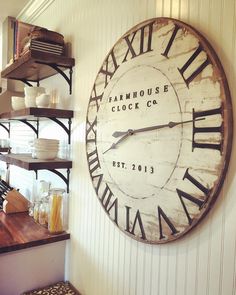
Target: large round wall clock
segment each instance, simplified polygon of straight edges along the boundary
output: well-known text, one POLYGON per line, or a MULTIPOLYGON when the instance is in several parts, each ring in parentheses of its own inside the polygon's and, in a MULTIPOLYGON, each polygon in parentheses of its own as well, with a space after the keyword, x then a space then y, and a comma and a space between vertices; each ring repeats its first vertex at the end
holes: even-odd
POLYGON ((216 53, 205 38, 197 30, 182 22, 171 18, 155 18, 137 25, 120 38, 107 55, 98 73, 89 99, 86 123, 86 149, 89 172, 99 201, 110 218, 124 233, 137 240, 148 243, 158 244, 175 240, 187 233, 199 223, 211 208, 220 192, 226 173, 230 157, 232 138, 232 110, 230 94, 225 74, 216 53))

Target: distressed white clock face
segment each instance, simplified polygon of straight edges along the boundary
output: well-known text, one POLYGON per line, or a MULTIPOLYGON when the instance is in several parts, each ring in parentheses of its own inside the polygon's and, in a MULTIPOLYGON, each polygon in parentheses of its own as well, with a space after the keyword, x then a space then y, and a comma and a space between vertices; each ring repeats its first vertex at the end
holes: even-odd
POLYGON ((106 58, 96 78, 88 105, 86 128, 86 144, 88 164, 93 185, 101 204, 113 222, 124 232, 135 239, 149 243, 163 243, 177 239, 188 232, 206 215, 218 196, 225 176, 230 156, 232 137, 232 110, 230 96, 224 72, 216 55, 206 40, 195 30, 186 24, 173 19, 157 18, 142 23, 128 31, 113 47, 106 58))

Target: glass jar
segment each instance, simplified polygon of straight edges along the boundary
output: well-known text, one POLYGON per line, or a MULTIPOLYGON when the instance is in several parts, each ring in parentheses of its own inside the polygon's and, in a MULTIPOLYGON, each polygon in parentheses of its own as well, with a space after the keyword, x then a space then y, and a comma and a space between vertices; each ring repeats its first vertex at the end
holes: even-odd
POLYGON ((35 221, 35 222, 39 222, 39 211, 40 203, 39 202, 35 202, 33 209, 33 217, 35 221))
POLYGON ((34 218, 34 204, 33 203, 29 203, 29 211, 28 212, 29 216, 34 218))
POLYGON ((65 189, 55 188, 50 190, 49 201, 49 217, 48 228, 49 232, 53 234, 57 234, 62 232, 65 230, 64 225, 64 209, 65 189))
POLYGON ((47 226, 48 224, 48 202, 45 200, 43 200, 39 207, 39 223, 44 226, 47 226))

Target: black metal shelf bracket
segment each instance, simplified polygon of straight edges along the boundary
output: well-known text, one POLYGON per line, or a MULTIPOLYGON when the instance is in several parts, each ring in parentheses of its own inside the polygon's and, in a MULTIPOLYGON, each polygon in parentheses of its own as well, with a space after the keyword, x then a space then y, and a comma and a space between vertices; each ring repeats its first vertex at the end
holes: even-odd
POLYGON ((0 123, 0 126, 5 129, 8 133, 8 134, 10 138, 10 123, 8 123, 8 125, 9 127, 6 126, 2 123, 0 123))
MULTIPOLYGON (((33 86, 28 80, 24 79, 18 79, 21 81, 25 84, 31 87, 33 86)), ((38 87, 39 85, 39 80, 35 81, 30 81, 32 82, 36 82, 38 87)))
POLYGON ((67 193, 69 193, 69 181, 70 169, 67 169, 67 177, 65 177, 62 173, 55 169, 47 169, 58 176, 65 182, 67 189, 67 193))
POLYGON ((56 123, 64 129, 68 136, 68 144, 72 143, 71 142, 71 127, 72 121, 70 117, 68 120, 68 129, 65 125, 65 124, 58 119, 56 118, 46 117, 56 123))
POLYGON ((34 170, 34 171, 36 175, 36 181, 38 178, 38 170, 34 170))
POLYGON ((39 129, 39 122, 38 118, 37 120, 33 120, 31 121, 36 122, 36 127, 32 124, 28 121, 30 120, 22 119, 10 119, 13 121, 19 121, 25 124, 32 129, 35 133, 38 139, 39 129))
POLYGON ((20 79, 20 81, 21 81, 25 84, 32 87, 33 86, 30 82, 25 79, 20 79))
MULTIPOLYGON (((55 169, 45 169, 55 174, 59 177, 65 182, 67 190, 66 189, 67 193, 69 193, 69 181, 70 169, 67 169, 67 176, 65 177, 62 173, 55 169)), ((36 175, 36 179, 38 179, 38 170, 34 170, 34 171, 36 175)))
POLYGON ((36 61, 36 63, 47 65, 54 69, 56 71, 63 76, 63 77, 67 82, 69 86, 69 93, 72 94, 72 76, 73 72, 72 67, 66 67, 61 65, 60 67, 56 64, 52 63, 47 63, 36 61), (60 68, 61 67, 64 67, 65 69, 69 69, 69 76, 66 75, 60 68))

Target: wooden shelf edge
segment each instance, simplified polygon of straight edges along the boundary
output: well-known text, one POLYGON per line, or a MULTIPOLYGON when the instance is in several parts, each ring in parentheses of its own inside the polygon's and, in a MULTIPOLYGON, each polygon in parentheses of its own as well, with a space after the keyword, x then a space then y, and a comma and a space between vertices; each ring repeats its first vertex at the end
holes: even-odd
MULTIPOLYGON (((15 79, 19 79, 18 77, 14 77, 14 71, 18 69, 19 67, 24 66, 25 63, 30 62, 34 63, 41 62, 50 64, 51 63, 57 64, 57 66, 66 68, 73 67, 75 64, 75 59, 73 58, 62 56, 58 56, 53 54, 41 52, 34 50, 29 50, 28 52, 18 59, 13 63, 4 69, 2 70, 1 75, 2 78, 15 79)), ((49 75, 42 78, 40 79, 46 78, 51 76, 53 75, 49 75)), ((21 77, 24 78, 26 77, 21 77)))
POLYGON ((26 170, 30 170, 57 169, 63 169, 68 168, 68 169, 72 168, 72 161, 70 160, 66 160, 58 158, 57 158, 53 160, 45 160, 35 159, 31 157, 31 154, 0 154, 0 160, 5 162, 11 165, 14 165, 18 167, 22 168, 26 170))
POLYGON ((70 239, 70 234, 66 232, 56 236, 55 235, 48 238, 42 239, 37 240, 24 243, 16 243, 11 245, 5 246, 0 246, 0 254, 25 249, 34 247, 39 246, 45 245, 70 239))
POLYGON ((0 147, 0 153, 4 152, 8 152, 9 150, 9 148, 6 148, 0 147))
POLYGON ((66 232, 59 234, 50 234, 46 228, 35 222, 33 218, 29 216, 27 212, 23 213, 18 213, 6 214, 2 211, 0 214, 0 253, 4 253, 19 250, 33 247, 57 242, 70 239, 70 234, 66 232))
POLYGON ((48 108, 41 108, 33 107, 31 108, 27 108, 15 111, 12 111, 0 114, 0 120, 2 119, 6 120, 11 119, 18 119, 16 118, 23 119, 29 117, 33 117, 38 118, 36 117, 55 118, 64 118, 66 119, 73 118, 73 111, 71 110, 67 110, 48 108))

